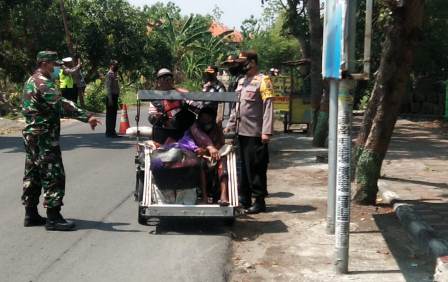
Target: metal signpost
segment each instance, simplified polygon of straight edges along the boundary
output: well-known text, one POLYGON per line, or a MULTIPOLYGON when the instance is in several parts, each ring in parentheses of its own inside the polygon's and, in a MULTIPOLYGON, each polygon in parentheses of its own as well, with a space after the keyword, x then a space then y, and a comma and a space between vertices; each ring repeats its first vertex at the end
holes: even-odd
POLYGON ((328 162, 329 166, 328 183, 327 214, 327 234, 335 234, 335 219, 336 179, 336 149, 337 109, 338 81, 341 78, 342 49, 343 43, 343 34, 344 26, 343 19, 345 1, 336 0, 327 0, 325 4, 324 31, 323 42, 323 67, 323 77, 330 80, 330 104, 329 123, 328 162))
POLYGON ((355 79, 369 79, 370 68, 371 23, 373 0, 366 0, 366 18, 364 50, 364 69, 362 74, 355 74, 355 45, 356 23, 356 12, 357 0, 326 0, 325 5, 323 62, 323 77, 330 80, 330 99, 329 142, 328 158, 329 162, 327 214, 327 233, 336 235, 335 240, 336 253, 335 264, 337 273, 347 273, 348 269, 350 221, 351 181, 350 173, 351 157, 351 134, 353 99, 351 92, 355 85, 355 79))

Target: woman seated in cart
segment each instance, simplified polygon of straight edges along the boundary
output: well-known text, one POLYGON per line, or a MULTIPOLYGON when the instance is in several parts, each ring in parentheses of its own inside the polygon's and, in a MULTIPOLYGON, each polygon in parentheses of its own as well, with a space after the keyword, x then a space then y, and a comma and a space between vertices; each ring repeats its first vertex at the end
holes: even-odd
MULTIPOLYGON (((205 107, 199 111, 197 120, 184 134, 177 142, 170 142, 169 139, 160 147, 166 149, 175 148, 196 153, 203 160, 200 173, 200 184, 202 192, 202 200, 201 204, 208 204, 209 200, 208 195, 210 191, 207 191, 208 183, 213 183, 217 174, 219 182, 215 183, 219 188, 219 198, 218 203, 223 206, 229 205, 228 194, 228 180, 226 164, 226 157, 221 158, 218 150, 222 148, 224 144, 224 138, 221 127, 216 122, 216 111, 210 107, 205 107)), ((156 143, 158 148, 160 145, 156 143)))
POLYGON ((223 206, 229 205, 228 194, 228 176, 226 164, 226 157, 220 157, 220 155, 211 155, 224 146, 224 137, 222 127, 216 123, 216 111, 209 107, 205 107, 199 112, 197 121, 192 127, 196 126, 201 131, 205 133, 208 138, 199 138, 204 135, 192 135, 199 148, 196 149, 196 153, 201 156, 209 155, 212 162, 206 162, 206 163, 201 174, 201 181, 202 191, 206 190, 207 184, 207 176, 213 175, 213 170, 217 171, 219 183, 219 198, 218 203, 223 206), (216 164, 214 166, 210 165, 214 163, 216 164), (211 151, 210 148, 214 148, 211 151))

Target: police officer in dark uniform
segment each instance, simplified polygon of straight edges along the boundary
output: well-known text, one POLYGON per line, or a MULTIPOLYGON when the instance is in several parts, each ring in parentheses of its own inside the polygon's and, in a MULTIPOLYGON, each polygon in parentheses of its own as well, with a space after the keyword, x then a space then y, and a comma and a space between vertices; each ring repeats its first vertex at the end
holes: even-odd
POLYGON ((269 76, 259 73, 257 65, 258 59, 256 52, 241 52, 236 62, 241 63, 243 67, 242 72, 246 74, 243 78, 238 80, 238 84, 236 91, 240 97, 239 106, 234 108, 227 126, 225 132, 238 131, 238 140, 240 148, 240 158, 242 162, 242 167, 240 193, 240 202, 244 207, 248 209, 248 213, 257 213, 266 211, 265 197, 267 196, 267 169, 269 160, 268 149, 268 144, 273 132, 273 106, 272 102, 273 92, 272 84, 269 76), (237 119, 237 112, 239 109, 239 119, 237 119), (252 197, 256 199, 252 205, 252 197))

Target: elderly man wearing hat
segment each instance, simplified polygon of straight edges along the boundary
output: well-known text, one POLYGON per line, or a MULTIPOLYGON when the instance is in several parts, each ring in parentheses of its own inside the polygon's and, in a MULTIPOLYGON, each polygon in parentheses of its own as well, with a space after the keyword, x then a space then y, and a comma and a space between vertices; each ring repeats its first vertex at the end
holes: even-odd
MULTIPOLYGON (((150 104, 148 121, 153 125, 153 140, 161 144, 162 144, 168 141, 176 141, 182 137, 185 130, 189 128, 195 119, 195 115, 188 110, 185 102, 177 100, 164 100, 160 101, 154 101, 150 104)), ((188 90, 180 88, 176 88, 174 84, 174 77, 172 72, 166 68, 161 68, 156 75, 156 90, 160 90, 164 91, 175 90, 182 93, 188 92, 188 90)))
POLYGON ((226 131, 237 131, 240 148, 240 157, 242 164, 241 182, 240 191, 240 202, 244 207, 248 209, 248 213, 257 213, 266 211, 265 198, 267 195, 267 168, 269 160, 268 149, 268 144, 273 131, 273 107, 272 103, 273 91, 272 84, 269 76, 259 73, 257 64, 258 60, 257 53, 248 51, 250 52, 241 52, 236 62, 241 64, 244 77, 238 81, 236 92, 239 93, 240 102, 237 108, 239 111, 239 119, 237 119, 236 110, 234 110, 227 125, 226 131), (252 206, 252 197, 256 199, 252 206))
POLYGON ((77 103, 78 94, 78 90, 75 79, 76 73, 80 71, 81 63, 78 59, 77 66, 74 66, 74 61, 72 57, 67 57, 62 59, 63 64, 60 71, 59 75, 59 79, 60 89, 63 97, 75 103, 77 103))
POLYGON ((59 143, 61 117, 71 117, 90 124, 92 130, 101 122, 89 113, 79 108, 71 101, 64 98, 57 89, 53 80, 55 66, 61 63, 57 58, 57 53, 52 51, 42 51, 37 54, 37 69, 25 83, 22 102, 22 112, 25 118, 25 127, 22 131, 26 154, 25 171, 23 179, 23 186, 22 201, 25 206, 25 214, 24 227, 46 225, 46 229, 60 231, 73 230, 75 226, 73 222, 66 221, 60 213, 65 191, 65 175, 59 143), (47 210, 47 219, 40 216, 37 208, 42 188, 44 192, 44 206, 47 210))

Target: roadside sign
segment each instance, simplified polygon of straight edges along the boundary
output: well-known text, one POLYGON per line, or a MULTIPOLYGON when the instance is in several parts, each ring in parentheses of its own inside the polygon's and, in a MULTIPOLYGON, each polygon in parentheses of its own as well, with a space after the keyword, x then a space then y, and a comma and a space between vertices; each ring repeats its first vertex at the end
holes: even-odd
POLYGON ((346 0, 327 0, 325 4, 324 31, 323 40, 323 55, 322 70, 324 78, 341 79, 341 67, 343 64, 343 46, 345 22, 345 17, 347 9, 347 5, 346 0))

